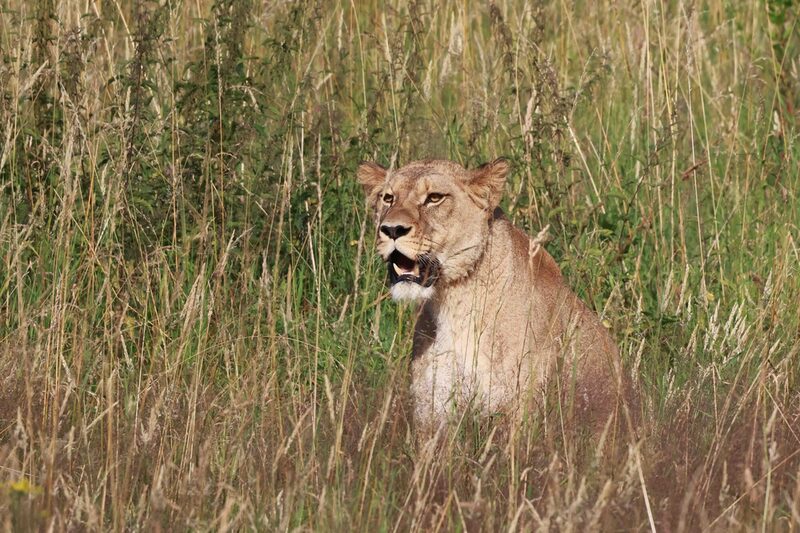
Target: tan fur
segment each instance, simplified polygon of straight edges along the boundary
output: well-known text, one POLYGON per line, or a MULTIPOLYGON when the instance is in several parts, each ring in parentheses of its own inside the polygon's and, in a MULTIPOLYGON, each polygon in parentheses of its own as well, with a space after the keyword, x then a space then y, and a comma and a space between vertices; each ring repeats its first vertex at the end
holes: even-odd
POLYGON ((470 404, 483 413, 518 412, 520 406, 539 403, 547 387, 553 383, 576 415, 587 415, 593 429, 601 428, 618 409, 622 381, 617 347, 597 316, 566 285, 556 263, 544 248, 507 220, 497 208, 509 166, 503 159, 469 171, 454 162, 429 160, 412 163, 390 172, 370 162, 360 165, 358 175, 377 219, 377 250, 386 261, 395 249, 412 260, 425 253, 441 262, 440 278, 426 291, 405 281, 403 290, 393 288, 393 295, 416 295, 423 300, 415 330, 412 364, 412 392, 416 425, 420 428, 435 428, 460 408, 470 404), (408 228, 408 233, 394 240, 379 228, 387 225, 408 228), (439 204, 425 203, 431 192, 445 195, 439 204))

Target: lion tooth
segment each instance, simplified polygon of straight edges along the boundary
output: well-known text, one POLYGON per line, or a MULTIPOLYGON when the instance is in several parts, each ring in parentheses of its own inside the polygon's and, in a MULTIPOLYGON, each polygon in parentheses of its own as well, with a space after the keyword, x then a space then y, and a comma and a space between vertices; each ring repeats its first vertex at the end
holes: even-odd
POLYGON ((395 271, 398 275, 402 275, 403 273, 396 263, 392 263, 392 265, 395 271))

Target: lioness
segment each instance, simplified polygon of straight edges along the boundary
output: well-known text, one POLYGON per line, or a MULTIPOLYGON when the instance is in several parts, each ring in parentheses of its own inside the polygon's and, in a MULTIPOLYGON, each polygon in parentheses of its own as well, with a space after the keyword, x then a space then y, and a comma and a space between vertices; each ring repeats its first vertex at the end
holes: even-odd
POLYGON ((481 413, 516 411, 523 403, 540 399, 548 383, 554 383, 572 414, 587 414, 595 430, 618 412, 622 380, 616 345, 598 318, 566 285, 555 261, 540 244, 511 224, 498 208, 510 164, 501 158, 471 171, 451 161, 435 160, 416 161, 392 171, 370 162, 360 164, 357 174, 375 214, 377 225, 377 249, 387 265, 393 299, 422 301, 414 333, 412 361, 412 391, 415 427, 424 431, 434 430, 459 406, 472 405, 481 413))

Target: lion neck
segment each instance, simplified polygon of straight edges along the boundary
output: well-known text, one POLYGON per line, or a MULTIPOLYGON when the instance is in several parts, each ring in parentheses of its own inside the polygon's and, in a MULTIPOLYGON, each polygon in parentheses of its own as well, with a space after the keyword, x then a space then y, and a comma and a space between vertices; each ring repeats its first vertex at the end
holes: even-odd
POLYGON ((477 318, 491 312, 494 306, 490 302, 502 300, 493 296, 506 292, 514 274, 513 254, 510 243, 508 221, 492 221, 483 252, 479 257, 471 270, 459 279, 438 287, 430 303, 439 319, 460 322, 468 317, 477 318))

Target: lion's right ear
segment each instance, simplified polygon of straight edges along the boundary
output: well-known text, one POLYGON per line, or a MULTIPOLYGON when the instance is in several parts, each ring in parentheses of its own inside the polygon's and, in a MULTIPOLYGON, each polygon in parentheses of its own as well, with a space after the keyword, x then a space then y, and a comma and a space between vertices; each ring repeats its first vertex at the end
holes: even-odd
POLYGON ((470 188, 473 196, 479 204, 481 204, 490 212, 499 205, 504 189, 506 178, 510 170, 510 163, 504 158, 499 158, 484 164, 470 172, 471 177, 469 183, 470 188))
POLYGON ((382 186, 386 179, 387 169, 373 162, 362 161, 359 165, 357 171, 357 176, 358 180, 364 188, 364 192, 368 199, 371 199, 377 189, 382 186))

